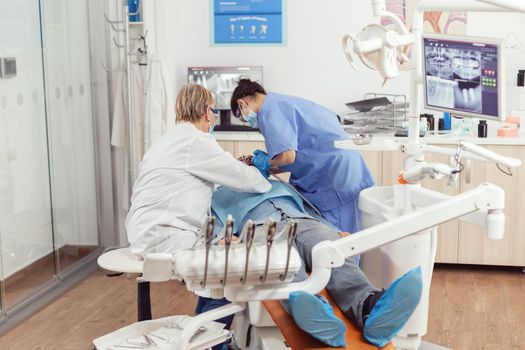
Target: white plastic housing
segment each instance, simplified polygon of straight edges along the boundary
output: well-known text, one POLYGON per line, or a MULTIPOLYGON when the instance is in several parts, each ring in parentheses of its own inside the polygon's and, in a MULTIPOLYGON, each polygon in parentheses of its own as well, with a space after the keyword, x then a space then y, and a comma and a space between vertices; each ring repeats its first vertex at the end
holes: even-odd
MULTIPOLYGON (((178 277, 184 280, 188 289, 194 291, 217 288, 224 288, 221 284, 224 278, 225 258, 225 249, 221 246, 213 246, 210 251, 207 278, 205 287, 200 286, 204 278, 205 256, 205 249, 187 250, 178 253, 175 257, 175 265, 178 277)), ((284 274, 287 255, 287 243, 283 241, 272 246, 267 278, 265 284, 290 282, 301 266, 301 259, 296 249, 292 247, 289 268, 287 278, 282 282, 279 277, 284 274)), ((242 286, 241 280, 244 275, 246 256, 246 250, 244 245, 234 245, 230 247, 227 280, 227 287, 242 286)), ((265 271, 267 250, 266 245, 254 245, 251 249, 249 259, 249 267, 246 282, 246 286, 263 284, 260 280, 265 271)))
POLYGON ((505 214, 501 211, 494 213, 488 213, 486 219, 486 234, 489 239, 495 240, 499 240, 504 238, 505 226, 505 214))

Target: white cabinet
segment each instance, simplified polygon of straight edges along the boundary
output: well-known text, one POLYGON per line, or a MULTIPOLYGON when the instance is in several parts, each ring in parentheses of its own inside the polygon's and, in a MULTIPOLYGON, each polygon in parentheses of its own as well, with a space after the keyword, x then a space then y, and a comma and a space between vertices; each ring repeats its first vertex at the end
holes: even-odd
MULTIPOLYGON (((492 265, 525 266, 525 212, 524 208, 525 194, 525 169, 512 170, 513 176, 508 176, 504 174, 493 164, 478 162, 473 162, 472 182, 468 185, 463 178, 461 185, 461 191, 465 191, 485 182, 489 182, 501 187, 505 190, 505 199, 506 229, 504 239, 496 241, 488 239, 481 228, 467 223, 459 222, 459 239, 458 262, 465 264, 483 264, 492 265)), ((525 146, 490 146, 486 148, 503 155, 525 160, 525 146)))
MULTIPOLYGON (((525 266, 525 211, 521 200, 525 200, 525 169, 518 169, 513 171, 513 176, 508 176, 504 174, 493 164, 481 162, 473 162, 470 185, 466 183, 464 173, 460 178, 459 188, 455 189, 446 185, 446 180, 425 180, 424 186, 431 189, 452 195, 469 190, 485 182, 489 182, 501 187, 505 190, 506 198, 505 209, 506 219, 506 229, 505 236, 502 240, 496 241, 486 238, 482 229, 477 226, 456 220, 440 225, 438 232, 438 247, 436 262, 469 264, 490 265, 525 266)), ((401 152, 383 152, 382 185, 392 185, 402 167, 403 159, 401 152)), ((525 146, 499 146, 487 145, 486 148, 500 154, 525 160, 525 146)), ((448 163, 448 157, 439 155, 427 155, 427 161, 432 161, 448 163)))
MULTIPOLYGON (((442 224, 438 228, 438 242, 436 258, 436 262, 443 263, 458 263, 458 238, 459 224, 457 220, 442 224)), ((397 177, 402 169, 404 157, 401 151, 393 152, 385 152, 383 154, 382 182, 381 185, 388 186, 392 185, 397 182, 397 177)), ((446 185, 446 180, 424 180, 423 185, 427 188, 452 195, 459 193, 459 190, 446 185)), ((427 155, 427 161, 432 162, 449 162, 447 156, 435 155, 427 155)))
POLYGON ((368 167, 374 179, 375 184, 380 184, 382 181, 382 152, 368 151, 364 151, 360 153, 368 167))
POLYGON ((235 141, 218 141, 219 145, 226 151, 230 153, 234 156, 235 156, 235 141))

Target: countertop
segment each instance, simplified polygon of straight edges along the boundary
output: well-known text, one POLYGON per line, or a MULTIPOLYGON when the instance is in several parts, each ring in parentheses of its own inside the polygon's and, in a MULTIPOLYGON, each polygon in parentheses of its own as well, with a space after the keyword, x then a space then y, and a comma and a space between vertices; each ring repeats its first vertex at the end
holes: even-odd
MULTIPOLYGON (((489 134, 487 138, 480 138, 469 136, 461 136, 449 134, 440 135, 432 134, 426 136, 421 139, 422 143, 431 144, 455 144, 460 140, 464 140, 483 145, 525 145, 525 133, 523 132, 516 137, 497 137, 495 128, 492 132, 489 128, 489 134)), ((261 142, 264 141, 264 137, 258 132, 226 132, 215 132, 214 135, 218 141, 257 141, 261 142)), ((378 140, 392 139, 392 135, 380 134, 373 137, 378 140)), ((394 139, 401 143, 405 143, 408 139, 405 137, 398 137, 394 139)))

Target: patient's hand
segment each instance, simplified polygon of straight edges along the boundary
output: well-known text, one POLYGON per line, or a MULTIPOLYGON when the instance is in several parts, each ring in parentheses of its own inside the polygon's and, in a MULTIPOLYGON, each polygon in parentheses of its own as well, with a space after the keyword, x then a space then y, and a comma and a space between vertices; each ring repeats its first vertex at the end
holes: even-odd
POLYGON ((341 238, 349 236, 351 234, 348 232, 341 232, 337 233, 339 234, 341 238))
POLYGON ((253 155, 244 156, 246 155, 244 155, 240 157, 239 156, 238 160, 244 163, 249 166, 253 166, 252 159, 253 159, 253 155))

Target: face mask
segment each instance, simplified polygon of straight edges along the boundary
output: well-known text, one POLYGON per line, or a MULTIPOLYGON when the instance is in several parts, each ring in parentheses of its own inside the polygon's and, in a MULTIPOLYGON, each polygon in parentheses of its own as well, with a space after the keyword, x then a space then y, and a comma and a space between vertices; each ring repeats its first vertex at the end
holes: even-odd
POLYGON ((214 115, 214 120, 212 124, 210 120, 209 134, 213 134, 215 126, 216 126, 216 122, 218 115, 219 111, 217 109, 211 108, 211 111, 214 115))
POLYGON ((250 111, 247 116, 244 117, 245 120, 249 123, 252 128, 258 128, 257 115, 257 113, 250 111))

